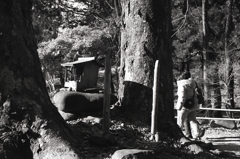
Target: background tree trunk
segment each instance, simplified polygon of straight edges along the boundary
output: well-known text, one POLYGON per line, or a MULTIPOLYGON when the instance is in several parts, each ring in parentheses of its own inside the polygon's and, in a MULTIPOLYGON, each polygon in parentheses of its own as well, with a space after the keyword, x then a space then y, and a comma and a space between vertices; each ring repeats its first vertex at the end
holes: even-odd
POLYGON ((231 108, 234 108, 234 81, 233 68, 232 66, 230 57, 228 47, 228 38, 231 30, 230 29, 232 21, 232 6, 233 0, 229 0, 228 3, 228 11, 226 23, 225 29, 224 46, 225 59, 226 69, 225 79, 227 87, 227 96, 229 100, 231 108))
POLYGON ((208 0, 202 0, 202 17, 203 35, 203 72, 204 90, 203 88, 204 92, 205 105, 208 106, 210 103, 211 93, 209 85, 208 73, 209 65, 209 61, 208 44, 208 36, 207 23, 208 25, 207 18, 207 6, 208 0))
POLYGON ((152 90, 153 82, 153 73, 155 60, 159 59, 160 71, 159 94, 158 125, 158 129, 163 132, 165 131, 171 135, 171 130, 177 136, 180 132, 174 120, 173 97, 173 82, 171 42, 171 9, 170 7, 171 1, 164 0, 160 1, 155 0, 153 1, 147 1, 143 0, 131 1, 124 0, 121 1, 122 11, 122 21, 121 44, 121 63, 119 75, 119 96, 122 100, 122 104, 125 108, 125 116, 135 121, 143 122, 149 124, 151 120, 152 90))
MULTIPOLYGON (((221 109, 221 100, 222 102, 221 95, 221 89, 219 81, 220 81, 219 78, 219 73, 218 66, 216 63, 216 67, 213 68, 212 77, 213 86, 212 84, 213 90, 213 95, 214 93, 213 98, 213 106, 211 107, 221 109)), ((221 118, 222 116, 222 115, 221 111, 213 111, 213 117, 221 118)))
MULTIPOLYGON (((1 116, 1 127, 6 132, 14 132, 19 135, 15 139, 15 144, 17 144, 18 150, 14 152, 5 150, 8 148, 12 148, 9 140, 4 140, 4 149, 8 158, 33 158, 37 159, 50 158, 79 158, 77 150, 72 145, 75 143, 80 141, 69 128, 57 111, 51 102, 48 95, 45 82, 41 70, 39 58, 37 52, 37 47, 35 42, 31 19, 32 0, 21 1, 15 0, 9 0, 7 1, 1 1, 0 10, 0 91, 4 97, 8 96, 8 100, 4 103, 5 107, 3 108, 4 112, 1 116), (27 142, 21 142, 23 138, 27 142), (9 126, 12 130, 7 129, 9 126)), ((6 137, 14 138, 14 136, 7 135, 6 137)))
POLYGON ((107 135, 109 133, 110 123, 110 92, 111 86, 110 88, 111 76, 111 56, 109 52, 107 55, 106 53, 105 60, 105 64, 104 81, 104 100, 103 117, 103 135, 107 135))

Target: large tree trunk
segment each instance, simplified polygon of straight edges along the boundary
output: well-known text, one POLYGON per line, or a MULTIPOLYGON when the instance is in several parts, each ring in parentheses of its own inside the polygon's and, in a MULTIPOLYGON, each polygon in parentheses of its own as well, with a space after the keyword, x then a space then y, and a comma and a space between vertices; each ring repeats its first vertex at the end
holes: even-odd
POLYGON ((173 134, 177 136, 181 134, 174 120, 173 97, 173 81, 171 45, 171 6, 170 8, 171 1, 163 0, 160 1, 156 0, 151 1, 141 0, 130 1, 124 0, 121 1, 122 9, 122 17, 121 48, 121 63, 119 77, 119 96, 122 100, 122 105, 125 106, 125 116, 135 121, 150 123, 151 115, 152 96, 153 76, 154 66, 155 60, 159 59, 160 69, 160 78, 158 120, 158 129, 163 132, 169 133, 169 135, 173 134))
POLYGON ((41 70, 39 58, 37 52, 37 48, 34 37, 31 19, 31 0, 20 1, 16 0, 2 0, 0 6, 0 87, 0 91, 3 97, 8 96, 1 115, 1 129, 6 132, 5 138, 3 145, 7 158, 37 158, 41 159, 46 158, 78 158, 78 151, 71 145, 79 141, 63 120, 51 102, 48 95, 41 70), (9 134, 14 134, 13 133, 18 134, 17 137, 9 134), (8 139, 12 139, 10 143, 8 139), (8 150, 16 150, 13 152, 8 150))
POLYGON ((141 121, 150 122, 151 108, 152 89, 153 83, 153 78, 154 62, 157 58, 157 49, 154 43, 156 39, 156 35, 153 34, 153 31, 159 31, 155 27, 152 20, 152 13, 151 2, 143 0, 131 1, 124 0, 121 1, 122 9, 122 18, 123 18, 121 34, 121 59, 119 77, 119 96, 122 101, 122 105, 126 107, 127 116, 133 120, 137 118, 141 121))

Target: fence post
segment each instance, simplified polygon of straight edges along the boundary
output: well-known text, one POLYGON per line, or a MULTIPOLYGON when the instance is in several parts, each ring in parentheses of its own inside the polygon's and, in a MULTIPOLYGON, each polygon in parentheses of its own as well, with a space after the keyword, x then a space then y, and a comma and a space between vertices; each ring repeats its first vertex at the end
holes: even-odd
POLYGON ((111 66, 110 53, 107 53, 106 55, 105 62, 104 83, 104 100, 103 117, 103 135, 105 135, 109 133, 110 121, 110 88, 111 72, 111 66))
POLYGON ((158 141, 158 133, 156 132, 157 122, 158 103, 159 91, 159 61, 157 60, 156 59, 154 71, 154 75, 153 92, 153 97, 152 106, 151 123, 151 139, 149 140, 153 140, 158 141))

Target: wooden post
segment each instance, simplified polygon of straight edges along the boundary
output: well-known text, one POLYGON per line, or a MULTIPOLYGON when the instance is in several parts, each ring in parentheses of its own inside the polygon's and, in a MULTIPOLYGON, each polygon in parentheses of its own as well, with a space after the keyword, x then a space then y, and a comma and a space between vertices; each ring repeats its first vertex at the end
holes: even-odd
POLYGON ((158 140, 158 136, 154 136, 159 134, 156 133, 157 122, 157 119, 158 105, 159 87, 159 62, 157 59, 155 63, 154 75, 153 92, 153 96, 152 109, 151 126, 151 140, 158 140))
POLYGON ((111 73, 111 64, 110 53, 108 53, 107 55, 106 53, 105 64, 105 71, 104 76, 105 74, 104 81, 104 100, 103 117, 103 135, 105 135, 109 133, 110 121, 110 89, 111 73))
MULTIPOLYGON (((67 73, 69 73, 67 72, 67 67, 64 67, 64 86, 66 81, 67 82, 67 73)), ((65 87, 63 86, 63 87, 65 87)))

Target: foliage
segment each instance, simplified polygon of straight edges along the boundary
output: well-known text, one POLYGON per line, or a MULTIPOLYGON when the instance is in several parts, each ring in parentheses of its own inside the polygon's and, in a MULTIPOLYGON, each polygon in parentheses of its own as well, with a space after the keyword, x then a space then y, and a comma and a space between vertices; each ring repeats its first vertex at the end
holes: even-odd
MULTIPOLYGON (((186 1, 173 1, 172 6, 172 14, 173 34, 172 39, 173 37, 174 57, 176 66, 174 67, 179 68, 179 60, 181 61, 192 60, 191 68, 199 67, 201 61, 202 43, 202 14, 201 1, 184 0, 186 1), (196 58, 197 54, 199 58, 196 58)), ((227 1, 225 0, 219 1, 209 0, 207 8, 208 20, 207 29, 209 33, 209 58, 212 62, 217 61, 219 62, 224 61, 224 36, 225 26, 227 11, 227 1)), ((231 56, 232 62, 238 61, 235 59, 239 59, 239 55, 237 53, 239 50, 239 42, 238 38, 240 33, 238 28, 240 27, 239 22, 239 11, 238 7, 237 7, 240 3, 236 2, 233 9, 233 14, 232 21, 230 29, 231 31, 229 37, 229 49, 231 56)))
POLYGON ((43 71, 47 74, 46 79, 48 80, 55 75, 59 75, 61 71, 60 63, 73 61, 82 56, 96 56, 101 63, 103 63, 105 53, 111 53, 113 58, 113 66, 118 61, 116 53, 118 52, 118 38, 119 30, 113 17, 114 13, 114 5, 112 1, 105 1, 97 0, 99 1, 85 0, 59 1, 53 0, 47 1, 43 0, 37 1, 35 0, 33 10, 33 22, 39 48, 38 50, 42 65, 43 71))
POLYGON ((80 26, 73 29, 66 28, 62 30, 61 34, 55 39, 50 40, 46 42, 43 42, 38 45, 38 50, 42 65, 45 70, 52 75, 54 74, 58 74, 61 69, 60 64, 65 62, 74 61, 79 57, 90 56, 98 56, 101 60, 101 57, 110 52, 116 50, 111 44, 111 36, 108 29, 101 30, 96 28, 91 28, 87 26, 80 26))
POLYGON ((231 103, 232 107, 234 107, 233 100, 238 104, 239 102, 237 95, 239 91, 238 86, 239 81, 238 68, 240 55, 239 52, 239 33, 240 21, 239 16, 240 12, 239 7, 240 3, 237 1, 233 1, 232 13, 227 38, 228 47, 225 47, 225 36, 228 13, 228 8, 229 0, 207 0, 206 11, 206 25, 208 45, 207 54, 209 61, 203 61, 203 49, 202 12, 202 0, 186 0, 182 1, 172 1, 172 19, 173 31, 172 36, 173 46, 174 76, 177 77, 182 69, 183 64, 189 64, 191 73, 196 80, 208 87, 209 92, 213 90, 209 90, 216 87, 221 88, 221 94, 211 96, 211 100, 218 100, 213 97, 221 96, 223 100, 218 102, 225 102, 226 98, 233 99, 231 103), (233 69, 230 76, 226 77, 226 70, 230 70, 230 68, 226 67, 226 56, 225 51, 229 52, 230 65, 233 69), (203 80, 203 62, 209 63, 205 74, 208 78, 203 80), (236 99, 235 101, 232 95, 234 89, 236 99), (218 84, 217 85, 213 79, 219 79, 218 84), (234 88, 231 80, 234 76, 234 88), (218 68, 218 73, 214 72, 216 68, 218 68), (214 77, 219 76, 219 78, 214 77))
POLYGON ((38 42, 47 41, 58 36, 58 28, 74 28, 78 26, 88 25, 91 26, 98 26, 103 23, 108 22, 108 17, 110 20, 114 10, 113 4, 114 5, 112 1, 92 0, 73 0, 69 1, 63 0, 33 0, 33 15, 32 13, 33 20, 33 24, 35 31, 36 37, 38 42))
POLYGON ((85 4, 80 2, 67 1, 57 0, 34 0, 33 3, 33 15, 32 13, 33 20, 33 24, 35 31, 36 37, 38 42, 47 41, 58 36, 58 29, 60 28, 64 28, 68 27, 72 28, 78 26, 78 23, 79 24, 83 25, 87 23, 88 19, 86 15, 83 14, 87 12, 86 9, 87 9, 85 4))

